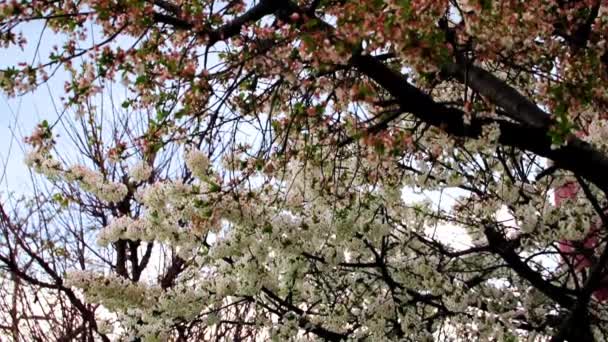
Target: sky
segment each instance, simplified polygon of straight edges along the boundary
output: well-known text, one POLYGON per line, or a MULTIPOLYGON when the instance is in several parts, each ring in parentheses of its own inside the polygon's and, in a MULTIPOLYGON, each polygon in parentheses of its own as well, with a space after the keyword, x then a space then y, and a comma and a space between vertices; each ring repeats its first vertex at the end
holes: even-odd
MULTIPOLYGON (((0 103, 0 165, 2 172, 0 176, 0 193, 14 192, 18 194, 31 191, 31 175, 23 162, 26 147, 22 139, 31 133, 37 124, 45 119, 51 122, 57 117, 56 107, 58 95, 62 92, 65 75, 58 74, 56 78, 51 78, 48 83, 40 87, 36 91, 11 98, 2 92, 0 103)), ((0 69, 9 66, 22 62, 30 63, 34 61, 37 65, 40 56, 46 56, 54 44, 61 44, 58 38, 53 36, 50 30, 46 30, 38 46, 37 42, 43 28, 42 22, 28 24, 23 26, 23 33, 30 41, 22 51, 18 46, 0 50, 0 69), (38 47, 38 54, 34 53, 38 47)))

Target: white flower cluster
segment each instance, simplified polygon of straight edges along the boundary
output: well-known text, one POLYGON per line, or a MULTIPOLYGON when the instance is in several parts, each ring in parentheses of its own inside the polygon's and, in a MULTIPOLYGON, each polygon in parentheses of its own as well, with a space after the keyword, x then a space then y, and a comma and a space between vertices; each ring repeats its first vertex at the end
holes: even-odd
POLYGON ((141 223, 126 216, 122 216, 113 220, 110 224, 102 229, 97 236, 97 243, 101 246, 105 246, 120 239, 126 239, 137 240, 135 239, 148 240, 142 238, 144 237, 143 230, 139 228, 142 227, 141 223))
MULTIPOLYGON (((200 281, 194 284, 179 283, 174 287, 164 291, 158 286, 132 282, 127 279, 115 276, 104 276, 94 272, 86 271, 74 271, 67 274, 65 286, 81 289, 88 301, 102 304, 107 308, 119 314, 120 324, 130 335, 142 337, 147 341, 152 341, 159 337, 166 336, 172 325, 179 319, 193 320, 211 303, 212 299, 206 288, 212 285, 205 281, 200 281)), ((103 330, 109 330, 107 324, 103 324, 103 330)))
POLYGON ((103 176, 97 172, 92 170, 85 166, 81 165, 75 165, 65 170, 59 161, 47 154, 43 154, 38 151, 33 151, 28 153, 25 159, 25 163, 35 171, 45 176, 51 180, 64 180, 70 182, 75 182, 79 184, 83 190, 91 193, 103 201, 116 203, 122 201, 128 193, 126 185, 105 180, 103 176))
POLYGON ((125 310, 131 307, 149 307, 156 303, 162 291, 158 286, 147 286, 141 282, 135 283, 127 279, 114 275, 105 276, 95 272, 89 271, 73 271, 66 274, 65 286, 78 288, 82 290, 89 301, 102 304, 111 310, 125 310))
POLYGON ((519 226, 523 233, 532 233, 536 228, 540 220, 537 210, 532 204, 523 205, 518 208, 516 213, 519 220, 519 226))
POLYGON ((133 166, 129 173, 134 182, 143 182, 149 179, 153 172, 153 169, 146 162, 142 161, 133 166))
POLYGON ((575 241, 584 239, 590 232, 594 225, 592 220, 596 217, 594 208, 585 201, 581 199, 576 205, 560 207, 559 213, 561 217, 557 223, 558 228, 555 233, 557 234, 560 239, 575 241))
POLYGON ((500 137, 500 126, 496 123, 485 125, 482 128, 482 133, 479 139, 468 139, 465 143, 466 150, 473 151, 486 152, 490 152, 495 149, 496 144, 497 144, 500 137))
POLYGON ((210 200, 206 194, 200 194, 200 187, 186 184, 178 182, 155 183, 142 188, 135 194, 135 198, 145 209, 143 214, 138 220, 126 216, 118 217, 100 231, 97 240, 98 244, 103 246, 121 239, 133 240, 154 241, 166 243, 174 247, 181 247, 185 253, 196 245, 196 240, 192 236, 201 237, 210 231, 217 232, 221 226, 221 215, 223 210, 227 210, 229 206, 225 206, 216 203, 219 199, 210 200))
POLYGON ((202 151, 193 149, 187 152, 185 158, 186 164, 189 169, 193 174, 193 175, 199 179, 205 179, 208 173, 210 165, 209 159, 207 157, 202 151))
MULTIPOLYGON (((324 169, 309 163, 291 162, 279 181, 252 188, 235 186, 235 195, 228 197, 202 188, 214 175, 204 154, 196 151, 188 153, 188 166, 201 181, 190 184, 174 181, 140 184, 134 200, 143 206, 140 218, 118 217, 100 232, 98 242, 103 245, 122 239, 154 241, 169 245, 188 261, 188 266, 173 288, 157 291, 157 287, 135 286, 101 276, 73 276, 71 281, 85 292, 88 300, 99 302, 123 314, 122 322, 135 336, 168 339, 169 328, 179 320, 205 320, 206 313, 235 298, 257 298, 263 289, 269 289, 281 297, 289 296, 294 303, 303 307, 313 302, 324 317, 310 317, 310 324, 321 324, 331 330, 341 331, 347 321, 356 321, 362 328, 353 334, 381 339, 387 337, 384 330, 399 304, 417 300, 413 292, 426 296, 436 296, 460 311, 467 311, 471 306, 480 305, 474 296, 464 299, 466 277, 460 278, 449 270, 475 266, 481 267, 495 261, 485 257, 442 259, 429 253, 429 245, 417 239, 416 235, 424 235, 428 228, 443 223, 434 215, 442 215, 430 201, 412 205, 402 202, 401 182, 394 186, 370 186, 369 173, 328 178, 324 169), (379 252, 387 244, 392 247, 383 260, 390 269, 390 278, 411 292, 397 290, 390 296, 368 294, 386 294, 390 289, 357 268, 345 267, 345 263, 374 263, 378 256, 371 251, 379 252), (201 248, 200 238, 213 231, 210 247, 201 248), (318 287, 319 276, 331 275, 331 283, 318 287), (331 181, 338 182, 339 196, 327 195, 336 189, 331 181), (341 293, 334 283, 348 289, 348 293, 341 293), (338 305, 333 297, 334 290, 341 297, 338 305), (123 305, 125 293, 132 297, 123 305), (98 284, 107 284, 104 290, 98 284)), ((449 213, 465 221, 482 218, 493 219, 498 209, 508 203, 523 232, 535 232, 541 229, 545 214, 540 190, 531 185, 490 179, 484 185, 487 192, 497 195, 482 199, 472 197, 462 211, 449 213), (527 196, 535 198, 524 204, 521 198, 527 196)), ((420 186, 428 184, 430 175, 447 179, 455 173, 452 168, 421 162, 416 165, 425 173, 402 182, 420 182, 420 186)), ((302 329, 286 318, 263 323, 266 330, 278 338, 298 337, 302 329)), ((399 317, 405 330, 420 323, 420 316, 406 306, 399 317)), ((482 320, 473 323, 488 336, 501 333, 482 320)), ((484 129, 484 141, 491 142, 499 138, 495 126, 484 129)), ((478 234, 478 244, 488 244, 479 225, 472 224, 471 236, 478 234)), ((358 166, 363 170, 372 170, 383 162, 366 160, 358 166)), ((501 289, 492 287, 482 298, 497 298, 503 296, 501 289)), ((251 318, 266 314, 262 306, 253 304, 251 318)), ((458 146, 444 147, 447 154, 458 155, 458 146)), ((223 316, 222 312, 208 318, 210 326, 223 316)), ((431 335, 421 332, 415 339, 426 340, 431 335)), ((381 177, 396 171, 386 167, 381 177)), ((442 243, 426 235, 433 245, 442 243)), ((460 176, 459 182, 472 182, 460 176)), ((445 186, 437 182, 433 187, 445 186)))
POLYGON ((110 334, 114 331, 114 327, 111 321, 110 321, 106 319, 97 319, 97 328, 99 332, 106 335, 110 334))
MULTIPOLYGON (((123 311, 122 324, 129 330, 132 337, 139 337, 146 341, 168 341, 170 328, 176 323, 184 320, 193 320, 203 312, 212 303, 207 290, 200 286, 178 284, 174 287, 163 292, 159 292, 153 303, 147 307, 131 307, 123 311)), ((200 285, 206 286, 206 282, 201 280, 200 285)))
POLYGON ((60 178, 62 171, 61 165, 59 161, 49 156, 43 154, 38 151, 31 151, 26 155, 25 160, 25 164, 29 167, 34 169, 34 171, 45 176, 51 180, 56 180, 60 178))
POLYGON ((69 181, 76 182, 86 191, 91 193, 100 199, 108 202, 112 202, 116 203, 122 201, 128 193, 128 190, 125 184, 106 181, 102 175, 82 165, 76 165, 69 168, 64 174, 65 179, 69 181))
POLYGON ((590 123, 587 129, 588 129, 589 134, 583 138, 600 149, 604 151, 608 151, 608 121, 604 119, 594 118, 590 123))

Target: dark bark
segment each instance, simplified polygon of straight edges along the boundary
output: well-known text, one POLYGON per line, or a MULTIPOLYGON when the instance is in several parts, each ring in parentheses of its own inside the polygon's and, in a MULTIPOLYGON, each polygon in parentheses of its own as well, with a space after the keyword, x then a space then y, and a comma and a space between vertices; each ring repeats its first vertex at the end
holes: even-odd
POLYGON ((474 65, 467 65, 465 61, 457 63, 449 63, 444 67, 444 71, 456 78, 462 83, 467 85, 474 90, 487 98, 493 103, 499 107, 501 107, 510 118, 531 127, 546 129, 552 124, 551 116, 547 113, 543 111, 534 103, 520 93, 514 88, 510 86, 489 72, 474 65))
POLYGON ((552 149, 552 142, 547 128, 534 127, 505 121, 486 119, 472 119, 470 124, 465 123, 463 111, 436 102, 427 94, 410 84, 405 77, 371 56, 355 56, 352 60, 353 65, 365 75, 377 83, 398 100, 402 110, 412 114, 424 122, 440 128, 454 136, 475 138, 480 136, 483 125, 493 123, 499 124, 501 132, 499 143, 535 153, 540 156, 553 160, 558 167, 571 171, 587 179, 604 191, 608 191, 608 163, 608 158, 590 145, 577 138, 572 138, 567 145, 552 149))

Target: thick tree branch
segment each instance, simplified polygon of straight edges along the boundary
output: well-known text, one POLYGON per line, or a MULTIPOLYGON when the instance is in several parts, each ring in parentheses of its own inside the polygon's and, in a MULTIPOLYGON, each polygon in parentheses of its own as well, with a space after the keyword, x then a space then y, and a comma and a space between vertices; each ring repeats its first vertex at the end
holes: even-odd
POLYGON ((464 121, 464 112, 458 109, 445 106, 436 102, 427 94, 410 84, 402 74, 391 69, 383 63, 372 56, 360 55, 353 57, 351 62, 360 72, 376 82, 397 99, 403 111, 410 113, 420 119, 445 131, 454 136, 475 138, 481 136, 482 126, 494 122, 499 124, 501 132, 499 143, 535 153, 540 156, 548 158, 554 161, 556 166, 573 172, 584 177, 604 191, 608 191, 608 160, 605 155, 597 150, 587 143, 577 138, 573 138, 567 145, 557 148, 552 148, 552 142, 548 134, 547 128, 533 127, 526 125, 520 125, 505 121, 482 119, 473 119, 469 125, 464 121))
POLYGON ((449 63, 444 67, 444 71, 449 75, 458 79, 461 83, 466 84, 480 94, 487 98, 493 103, 502 108, 510 118, 532 127, 539 128, 548 128, 552 122, 551 116, 543 111, 534 103, 515 89, 489 72, 481 68, 474 65, 468 65, 463 61, 458 63, 449 63))
POLYGON ((493 251, 501 256, 504 261, 521 277, 527 280, 537 289, 556 302, 565 307, 571 307, 574 302, 573 298, 565 294, 563 289, 554 285, 542 278, 540 274, 532 269, 518 256, 513 247, 494 227, 487 225, 484 230, 490 246, 493 251))
MULTIPOLYGON (((259 20, 265 16, 272 14, 281 8, 285 5, 282 0, 262 0, 255 5, 240 16, 216 29, 206 28, 196 32, 196 34, 203 37, 207 37, 207 46, 211 46, 218 42, 239 34, 242 28, 245 24, 259 20)), ((189 30, 197 28, 195 24, 176 17, 159 13, 154 13, 153 22, 168 24, 177 29, 184 30, 189 30)))
POLYGON ((160 283, 162 289, 167 289, 173 286, 175 280, 183 270, 186 262, 184 259, 178 256, 173 256, 172 262, 170 266, 163 277, 161 278, 160 283))
POLYGON ((347 334, 338 333, 327 329, 315 324, 312 324, 309 320, 305 318, 305 312, 298 307, 291 304, 285 300, 282 299, 273 292, 266 288, 263 288, 262 291, 269 297, 276 302, 301 316, 299 317, 298 324, 300 327, 308 332, 310 332, 327 341, 342 341, 348 338, 347 334))

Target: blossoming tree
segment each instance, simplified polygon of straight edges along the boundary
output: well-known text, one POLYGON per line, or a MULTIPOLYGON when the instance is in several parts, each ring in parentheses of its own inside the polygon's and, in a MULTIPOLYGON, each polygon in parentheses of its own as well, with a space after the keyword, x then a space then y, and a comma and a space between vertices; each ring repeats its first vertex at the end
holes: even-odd
POLYGON ((38 63, 25 62, 1 70, 0 85, 8 95, 21 96, 62 75, 69 75, 61 100, 66 111, 53 122, 42 122, 28 138, 27 165, 41 175, 34 198, 2 204, 0 258, 6 311, 1 328, 8 334, 89 340, 373 340, 508 340, 596 341, 608 337, 606 298, 608 220, 605 211, 608 182, 608 96, 607 5, 601 0, 492 1, 488 0, 229 0, 111 0, 11 1, 0 3, 0 39, 6 48, 36 45, 22 30, 33 25, 41 28, 38 44, 48 36, 60 42, 45 54, 37 48, 38 63), (411 199, 411 193, 457 195, 452 206, 411 199), (35 296, 43 296, 46 327, 26 311, 35 296), (469 245, 460 248, 450 238, 453 231, 465 231, 469 245))

